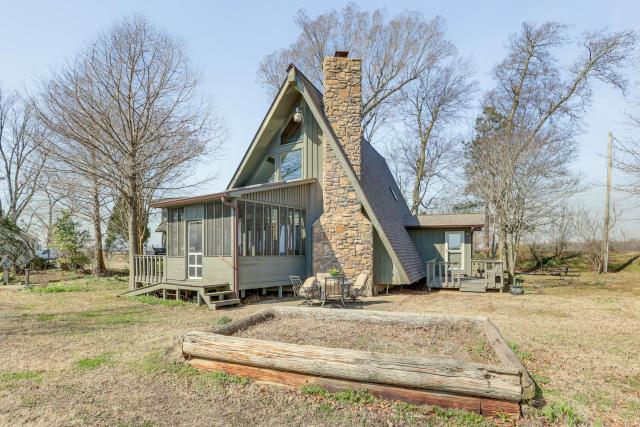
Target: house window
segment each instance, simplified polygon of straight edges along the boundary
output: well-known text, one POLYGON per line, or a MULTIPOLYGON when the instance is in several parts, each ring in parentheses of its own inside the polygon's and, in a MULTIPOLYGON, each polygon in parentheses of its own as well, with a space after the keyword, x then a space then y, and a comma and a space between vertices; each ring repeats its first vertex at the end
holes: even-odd
POLYGON ((276 181, 276 158, 273 154, 268 156, 260 167, 254 179, 254 182, 259 183, 268 183, 276 181))
POLYGON ((280 181, 286 181, 298 179, 302 178, 302 150, 298 149, 280 153, 280 181))
POLYGON ((283 145, 291 143, 296 143, 301 139, 302 133, 301 123, 295 121, 292 116, 287 125, 281 134, 281 144, 283 145))

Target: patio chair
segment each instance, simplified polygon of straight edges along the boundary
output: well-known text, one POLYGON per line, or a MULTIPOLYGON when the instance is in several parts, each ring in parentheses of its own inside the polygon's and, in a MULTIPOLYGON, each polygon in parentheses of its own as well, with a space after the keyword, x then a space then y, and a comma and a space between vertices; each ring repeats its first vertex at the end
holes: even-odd
POLYGON ((367 287, 369 280, 369 272, 364 272, 359 274, 352 286, 349 287, 348 291, 348 295, 352 300, 354 304, 364 293, 367 287))
POLYGON ((308 277, 303 284, 298 276, 290 276, 290 279, 293 286, 293 290, 295 295, 305 298, 304 304, 312 305, 311 299, 320 298, 320 289, 314 276, 308 277))

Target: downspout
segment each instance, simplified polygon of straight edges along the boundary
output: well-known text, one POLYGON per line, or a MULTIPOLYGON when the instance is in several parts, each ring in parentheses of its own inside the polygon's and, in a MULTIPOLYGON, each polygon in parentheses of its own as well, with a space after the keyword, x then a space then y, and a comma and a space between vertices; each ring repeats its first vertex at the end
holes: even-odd
POLYGON ((237 242, 238 232, 238 216, 237 201, 233 200, 231 202, 227 201, 226 196, 222 196, 221 200, 224 205, 228 206, 232 209, 233 215, 233 230, 232 232, 233 236, 232 240, 233 276, 233 289, 235 296, 235 298, 240 299, 240 290, 238 258, 238 246, 237 242))

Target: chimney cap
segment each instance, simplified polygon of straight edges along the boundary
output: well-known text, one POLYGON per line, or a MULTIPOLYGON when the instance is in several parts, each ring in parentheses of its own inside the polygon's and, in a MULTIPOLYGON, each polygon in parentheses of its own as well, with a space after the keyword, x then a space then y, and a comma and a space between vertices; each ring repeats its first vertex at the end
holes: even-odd
POLYGON ((347 50, 336 50, 334 56, 340 58, 347 58, 349 54, 349 51, 347 50))

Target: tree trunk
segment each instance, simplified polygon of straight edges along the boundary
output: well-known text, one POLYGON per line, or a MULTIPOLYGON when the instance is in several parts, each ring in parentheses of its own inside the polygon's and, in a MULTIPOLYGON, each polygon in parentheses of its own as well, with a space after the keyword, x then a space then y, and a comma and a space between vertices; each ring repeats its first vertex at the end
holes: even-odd
POLYGON ((103 276, 106 272, 106 267, 104 259, 102 244, 101 217, 100 210, 99 189, 97 183, 94 182, 92 190, 93 218, 95 242, 94 257, 94 265, 92 274, 98 277, 103 276))
POLYGON ((131 191, 127 198, 128 206, 128 237, 129 259, 129 288, 133 290, 135 286, 134 279, 134 272, 135 256, 139 253, 138 248, 137 210, 137 184, 134 177, 130 185, 131 191))

